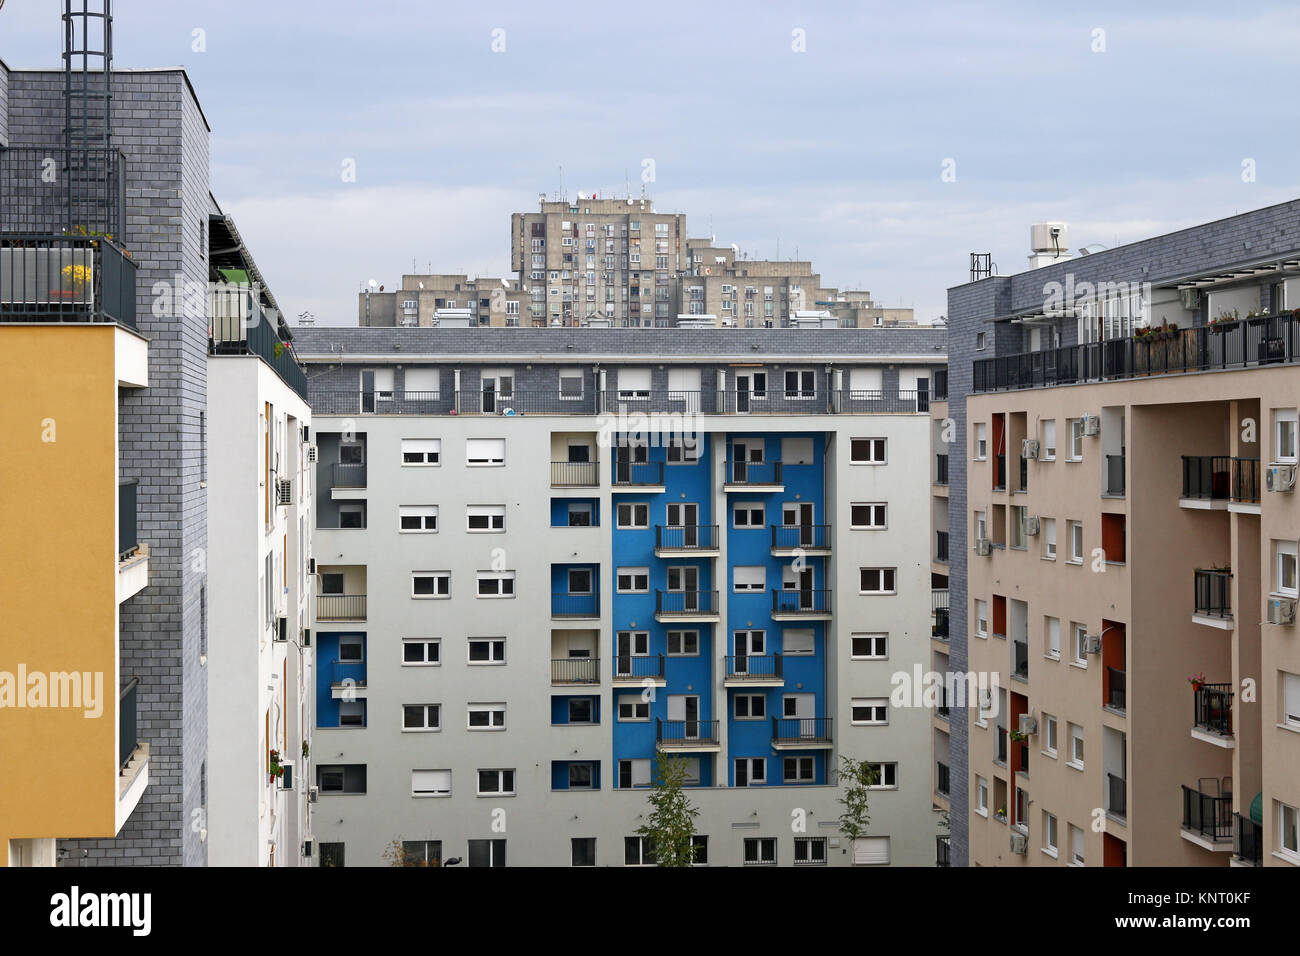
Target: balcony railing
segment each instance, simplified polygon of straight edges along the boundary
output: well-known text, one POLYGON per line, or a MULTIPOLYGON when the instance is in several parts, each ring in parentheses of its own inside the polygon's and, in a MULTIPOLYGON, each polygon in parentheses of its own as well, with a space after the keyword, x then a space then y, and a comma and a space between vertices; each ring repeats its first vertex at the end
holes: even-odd
POLYGON ((136 288, 137 266, 116 243, 109 239, 75 235, 3 234, 0 238, 0 321, 53 323, 64 322, 120 323, 131 328, 136 328, 136 288))
POLYGON ((677 720, 663 720, 656 717, 656 742, 665 746, 716 745, 719 740, 719 721, 695 719, 677 720))
POLYGON ((948 486, 949 482, 949 456, 946 454, 937 454, 936 461, 935 484, 948 486))
POLYGON ((352 661, 334 660, 331 664, 331 684, 336 685, 349 685, 363 687, 367 685, 367 670, 365 661, 352 661))
POLYGON ((1029 459, 1020 456, 1019 461, 1019 484, 1017 490, 1023 491, 1028 489, 1028 465, 1029 459))
POLYGON ((1233 458, 1232 463, 1232 473, 1231 496, 1233 501, 1245 503, 1260 503, 1260 458, 1233 458))
POLYGON ((935 561, 946 564, 949 560, 949 533, 945 531, 936 531, 936 540, 935 561))
POLYGON ((716 550, 719 546, 719 525, 655 525, 655 549, 687 551, 699 551, 716 550))
POLYGON ((1231 618, 1231 606, 1230 599, 1232 574, 1229 570, 1219 569, 1196 569, 1194 573, 1194 604, 1195 614, 1206 617, 1231 618))
POLYGON ((615 461, 614 466, 613 485, 618 486, 628 487, 647 486, 658 486, 664 484, 664 462, 641 462, 615 461))
POLYGON ((1216 500, 1227 500, 1230 496, 1231 466, 1232 459, 1227 456, 1182 456, 1182 497, 1186 499, 1216 500))
POLYGON ((614 659, 614 677, 620 679, 663 679, 665 674, 665 655, 644 655, 640 656, 624 655, 617 655, 614 659))
POLYGON ((1194 690, 1194 727, 1223 736, 1232 736, 1232 715, 1233 685, 1229 683, 1202 684, 1194 690))
POLYGON ((756 462, 740 460, 727 460, 725 463, 724 484, 761 486, 766 485, 780 485, 783 481, 782 461, 770 461, 756 462))
POLYGON ((772 589, 772 614, 803 615, 830 614, 831 604, 831 589, 772 589))
POLYGON ((1217 795, 1201 792, 1183 784, 1183 813, 1182 828, 1212 841, 1229 840, 1233 838, 1232 795, 1217 795))
POLYGON ((656 614, 688 616, 703 614, 718 614, 718 592, 714 590, 656 590, 656 614))
POLYGON ((1029 668, 1027 643, 1023 641, 1012 640, 1013 662, 1013 676, 1027 681, 1029 668))
POLYGON ((1249 818, 1234 812, 1234 855, 1241 861, 1250 863, 1255 866, 1262 866, 1263 834, 1262 827, 1249 818))
POLYGON ((951 846, 949 837, 939 836, 936 839, 936 867, 951 867, 951 846))
POLYGON ((828 743, 831 739, 833 719, 825 717, 803 718, 780 718, 772 717, 773 744, 828 743))
POLYGON ((323 621, 357 621, 366 619, 367 594, 317 594, 317 619, 323 621))
POLYGON ((950 613, 947 607, 933 609, 934 619, 932 623, 932 637, 945 641, 950 639, 950 613))
POLYGON ((598 593, 582 594, 563 592, 554 592, 552 596, 552 618, 589 618, 599 616, 599 609, 600 601, 598 593))
POLYGON ((1126 818, 1126 779, 1109 773, 1107 775, 1108 798, 1106 809, 1112 814, 1118 817, 1126 818))
POLYGON ((780 653, 773 655, 739 655, 726 657, 726 678, 732 680, 743 680, 766 681, 783 679, 783 657, 780 653))
POLYGON ((138 745, 137 702, 138 679, 133 678, 120 690, 118 707, 119 721, 119 770, 125 769, 138 745))
POLYGON ((123 151, 109 147, 75 146, 71 149, 47 146, 0 148, 0 195, 6 200, 0 206, 0 233, 78 233, 82 231, 121 237, 125 223, 127 161, 123 151))
POLYGON ((1106 479, 1105 494, 1112 496, 1124 496, 1126 492, 1126 482, 1125 455, 1105 455, 1106 469, 1106 479))
POLYGON ((599 682, 599 658, 589 658, 564 658, 551 660, 551 680, 553 684, 595 684, 599 682))
POLYGON ((1300 331, 1295 313, 1285 311, 1278 315, 1257 317, 1153 335, 1091 343, 974 361, 972 390, 976 392, 1067 385, 1082 382, 1119 379, 1296 362, 1300 357, 1300 331))
POLYGON ((234 316, 214 316, 210 330, 209 352, 214 355, 258 355, 275 371, 282 381, 304 399, 308 401, 308 388, 306 374, 296 360, 291 343, 280 336, 278 321, 273 320, 263 313, 260 305, 255 302, 249 307, 252 314, 245 318, 234 316))
POLYGON ((118 544, 119 548, 118 561, 125 561, 134 556, 139 549, 137 503, 138 482, 135 478, 119 481, 118 490, 118 544))
POLYGON ((831 540, 831 525, 774 525, 770 526, 771 534, 771 548, 781 550, 810 549, 825 550, 830 548, 831 540))
POLYGON ((1006 490, 1006 455, 1003 453, 995 456, 994 463, 995 468, 994 479, 994 488, 997 490, 1006 490))
POLYGON ((1126 711, 1126 671, 1108 666, 1106 670, 1108 682, 1107 705, 1113 709, 1122 711, 1126 711))
POLYGON ((940 762, 936 762, 936 781, 935 792, 941 796, 949 796, 950 790, 950 769, 947 764, 940 762))
POLYGON ((598 461, 578 462, 564 462, 551 462, 551 486, 557 488, 589 488, 599 486, 599 465, 598 461))
POLYGON ((331 487, 350 489, 365 489, 367 485, 367 465, 363 463, 347 463, 337 462, 331 464, 331 487))

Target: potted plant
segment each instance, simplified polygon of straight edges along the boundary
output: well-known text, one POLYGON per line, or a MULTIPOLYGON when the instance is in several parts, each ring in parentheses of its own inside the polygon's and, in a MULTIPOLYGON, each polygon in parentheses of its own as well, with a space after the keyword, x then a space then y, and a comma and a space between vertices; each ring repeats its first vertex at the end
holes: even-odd
POLYGON ((1028 735, 1018 730, 1012 730, 1009 734, 1010 740, 1013 742, 1028 742, 1028 735))
POLYGON ((302 756, 305 760, 309 757, 309 742, 303 739, 301 748, 302 752, 302 756))
POLYGON ((278 750, 272 749, 269 753, 270 769, 269 771, 270 783, 284 776, 284 768, 280 760, 280 755, 278 750))
POLYGON ((1201 672, 1197 672, 1187 677, 1188 682, 1192 685, 1194 691, 1199 692, 1206 683, 1205 675, 1201 672))
POLYGON ((995 817, 1002 822, 1006 822, 1007 812, 1005 807, 1000 807, 995 810, 995 817))
POLYGON ((59 288, 50 292, 51 297, 76 301, 84 301, 86 288, 91 279, 92 273, 89 265, 78 263, 72 263, 61 268, 61 284, 59 288))

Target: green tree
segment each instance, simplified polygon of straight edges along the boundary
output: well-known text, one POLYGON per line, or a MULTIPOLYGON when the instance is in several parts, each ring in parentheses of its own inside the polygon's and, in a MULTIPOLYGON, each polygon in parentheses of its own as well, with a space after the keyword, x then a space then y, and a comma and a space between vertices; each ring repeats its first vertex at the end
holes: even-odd
POLYGON ((667 755, 661 750, 657 750, 654 760, 654 780, 649 796, 651 812, 645 824, 636 830, 651 844, 657 865, 663 867, 684 867, 692 864, 694 853, 692 839, 695 833, 695 819, 700 811, 691 804, 684 790, 688 766, 684 759, 667 755))
POLYGON ((839 781, 844 787, 839 803, 845 808, 839 817, 840 831, 851 840, 855 841, 865 836, 869 821, 869 788, 878 784, 879 773, 867 760, 858 761, 841 754, 841 763, 838 773, 839 781))

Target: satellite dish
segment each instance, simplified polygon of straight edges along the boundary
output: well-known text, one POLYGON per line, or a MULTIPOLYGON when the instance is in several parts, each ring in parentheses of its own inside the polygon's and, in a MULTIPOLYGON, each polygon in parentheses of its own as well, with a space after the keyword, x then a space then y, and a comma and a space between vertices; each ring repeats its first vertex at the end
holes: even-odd
POLYGON ((424 288, 424 283, 421 281, 419 281, 418 285, 421 290, 425 289, 424 288))
POLYGON ((510 284, 504 278, 500 280, 502 287, 508 289, 510 284))
POLYGON ((373 279, 368 282, 369 287, 373 289, 377 287, 377 281, 373 279))

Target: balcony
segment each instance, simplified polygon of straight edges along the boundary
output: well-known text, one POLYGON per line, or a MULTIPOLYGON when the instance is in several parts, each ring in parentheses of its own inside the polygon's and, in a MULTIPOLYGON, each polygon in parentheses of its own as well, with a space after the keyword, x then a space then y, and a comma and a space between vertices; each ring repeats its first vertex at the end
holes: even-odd
POLYGON ((598 593, 583 594, 579 593, 556 592, 552 594, 551 615, 553 619, 571 620, 576 619, 598 619, 600 615, 600 601, 598 593))
POLYGON ((933 375, 933 399, 936 401, 946 401, 948 398, 948 369, 936 369, 933 375))
POLYGON ((949 614, 949 591, 945 589, 932 589, 932 637, 941 640, 948 641, 950 629, 949 614))
POLYGON ((720 751, 719 734, 719 721, 694 719, 680 720, 663 720, 656 717, 656 745, 664 751, 689 752, 716 752, 720 751))
POLYGON ((137 504, 138 482, 134 479, 118 481, 118 553, 116 590, 118 604, 126 600, 145 588, 148 584, 149 569, 148 548, 139 542, 137 504))
POLYGON ((1124 454, 1105 456, 1105 485, 1103 495, 1110 497, 1123 497, 1126 493, 1126 458, 1124 454))
POLYGON ((1113 710, 1121 712, 1126 712, 1126 672, 1107 665, 1106 670, 1107 683, 1106 706, 1113 710))
POLYGON ((831 589, 804 589, 772 589, 772 607, 771 616, 774 621, 825 620, 831 619, 831 589))
POLYGON ((1233 747, 1232 711, 1233 687, 1231 683, 1209 683, 1194 687, 1194 720, 1192 736, 1228 748, 1233 747))
POLYGON ((1013 666, 1012 677, 1021 681, 1028 681, 1029 670, 1027 642, 1019 640, 1012 640, 1012 660, 1013 666))
POLYGON ((719 525, 655 525, 655 555, 661 557, 714 557, 719 555, 719 525))
POLYGON ((1262 867, 1263 845, 1263 829, 1261 825, 1238 813, 1234 813, 1234 840, 1233 847, 1234 861, 1240 865, 1262 867))
POLYGON ((946 564, 949 562, 949 533, 945 531, 936 531, 935 562, 946 564))
POLYGON ((1224 568, 1194 569, 1194 621, 1223 629, 1232 629, 1232 617, 1230 599, 1232 574, 1230 569, 1224 568))
POLYGON ((599 463, 595 461, 583 462, 565 462, 551 462, 551 474, 550 483, 552 488, 593 488, 598 487, 600 482, 599 471, 599 463))
POLYGON ((822 749, 830 749, 832 745, 832 718, 780 718, 772 717, 772 745, 775 750, 822 749))
POLYGON ((287 386, 297 393, 305 402, 309 399, 306 375, 296 359, 289 334, 282 320, 273 319, 263 310, 255 292, 238 285, 233 291, 215 291, 209 294, 209 309, 212 314, 209 333, 209 353, 213 355, 257 355, 271 367, 287 386))
POLYGON ((652 489, 663 490, 664 482, 664 462, 638 462, 616 461, 614 465, 613 486, 615 491, 626 489, 644 491, 652 489))
POLYGON ((719 605, 717 590, 656 590, 656 604, 655 617, 657 621, 664 622, 682 621, 687 622, 716 622, 719 618, 719 605))
POLYGON ((951 867, 951 849, 950 838, 945 836, 936 836, 936 867, 951 867))
POLYGON ((150 744, 138 740, 138 679, 133 678, 119 691, 118 714, 118 766, 115 819, 115 830, 119 831, 136 807, 149 783, 150 744))
POLYGON ((831 525, 771 525, 771 554, 778 557, 803 556, 825 556, 831 554, 831 525))
POLYGON ((755 462, 740 460, 727 460, 724 464, 724 492, 743 491, 779 492, 784 490, 782 461, 755 462))
POLYGON ((940 796, 947 798, 950 793, 950 769, 947 764, 940 762, 936 762, 936 774, 935 793, 940 796))
POLYGON ((1260 458, 1232 458, 1231 500, 1235 503, 1244 504, 1260 504, 1260 458))
POLYGON ((330 469, 331 488, 354 489, 365 489, 367 485, 367 465, 363 463, 347 463, 337 462, 331 464, 330 469))
POLYGON ((551 682, 553 686, 592 685, 599 683, 600 658, 564 658, 551 660, 551 682))
POLYGON ((614 658, 614 670, 611 681, 615 685, 625 685, 629 684, 640 685, 647 681, 656 686, 664 686, 665 678, 665 655, 619 655, 614 658))
POLYGON ((1215 502, 1222 502, 1225 508, 1231 492, 1232 457, 1224 456, 1182 456, 1182 484, 1181 503, 1184 507, 1199 508, 1212 508, 1215 502))
POLYGON ((1107 797, 1106 812, 1120 819, 1126 819, 1126 779, 1107 772, 1107 797))
POLYGON ((1231 792, 1224 794, 1201 791, 1199 782, 1197 790, 1183 784, 1183 813, 1181 833, 1184 839, 1216 852, 1229 852, 1233 849, 1234 833, 1231 792))
POLYGON ((138 679, 133 678, 120 690, 119 701, 119 770, 124 771, 131 760, 138 746, 137 706, 138 679))
POLYGON ((365 696, 367 685, 367 670, 365 661, 349 661, 335 660, 330 663, 332 697, 336 699, 347 699, 365 696))
POLYGON ((936 455, 936 466, 934 483, 939 485, 946 486, 949 484, 949 456, 946 454, 936 455))
POLYGON ((772 655, 739 655, 726 657, 724 686, 733 687, 784 687, 783 666, 783 658, 781 654, 772 655))
POLYGON ((137 265, 113 240, 99 237, 72 235, 59 236, 9 233, 0 238, 0 322, 75 323, 115 323, 134 329, 136 325, 136 291, 137 265))
POLYGON ((367 594, 318 594, 316 599, 317 605, 316 619, 322 622, 332 622, 365 621, 367 611, 367 594))

